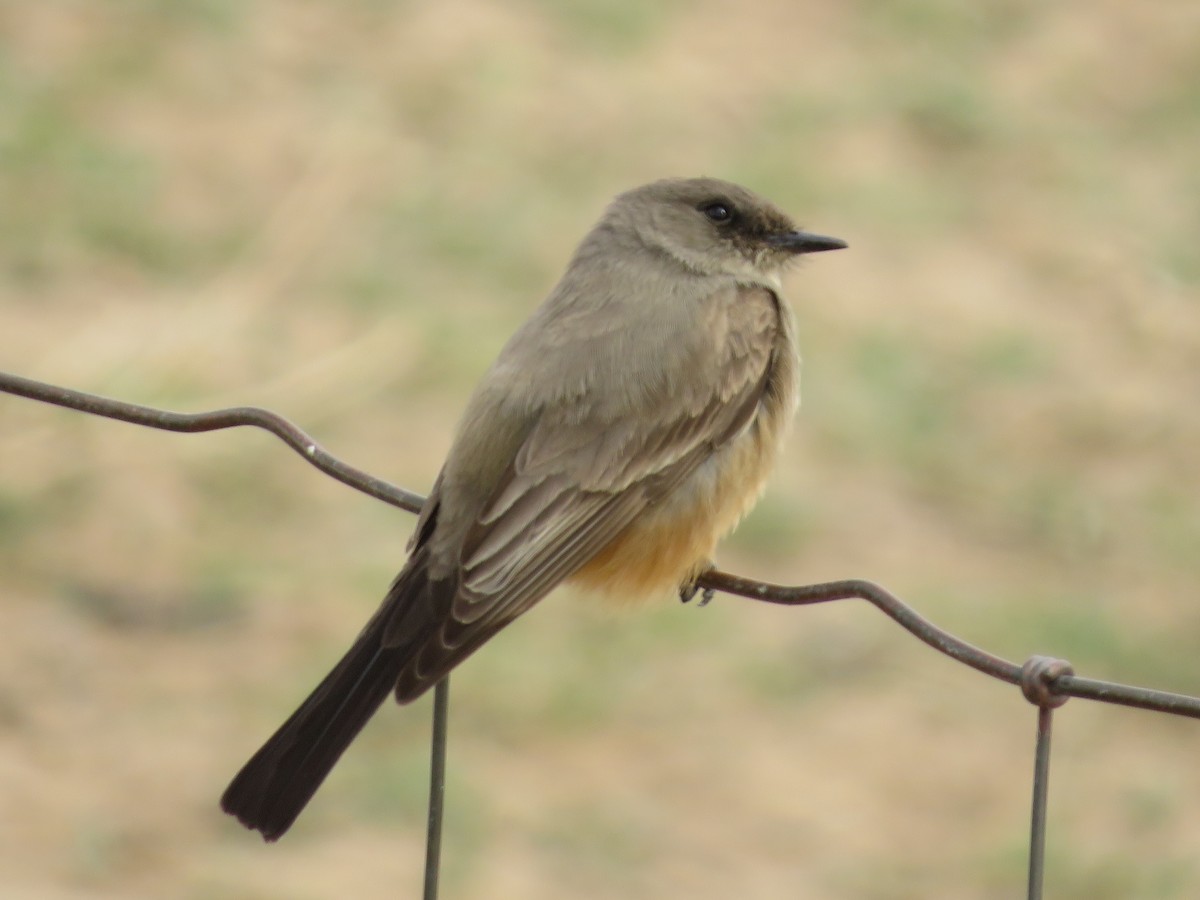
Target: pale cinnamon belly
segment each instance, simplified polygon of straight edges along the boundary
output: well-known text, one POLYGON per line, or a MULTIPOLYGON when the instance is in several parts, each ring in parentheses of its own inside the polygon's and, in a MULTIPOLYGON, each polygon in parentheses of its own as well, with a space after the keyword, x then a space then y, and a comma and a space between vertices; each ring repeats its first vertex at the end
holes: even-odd
POLYGON ((605 595, 615 601, 631 601, 672 593, 707 567, 719 540, 731 530, 759 498, 776 455, 777 441, 758 420, 734 443, 698 469, 680 488, 659 507, 651 509, 569 579, 572 585, 605 595))
MULTIPOLYGON (((799 358, 795 347, 791 312, 772 292, 758 296, 775 316, 775 334, 767 378, 754 419, 740 435, 720 449, 663 501, 647 510, 636 521, 567 580, 571 584, 621 602, 672 594, 709 566, 718 541, 728 533, 758 500, 798 403, 799 358)), ((730 310, 732 332, 743 336, 756 334, 752 324, 737 324, 739 316, 752 323, 762 312, 742 296, 743 305, 730 310)))

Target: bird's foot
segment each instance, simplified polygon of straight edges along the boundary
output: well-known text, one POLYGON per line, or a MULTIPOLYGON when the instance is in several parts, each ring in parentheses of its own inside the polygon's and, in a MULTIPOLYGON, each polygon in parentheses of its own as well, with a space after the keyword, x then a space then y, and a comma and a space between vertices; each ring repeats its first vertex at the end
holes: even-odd
POLYGON ((703 575, 715 569, 715 565, 710 561, 706 561, 693 576, 679 587, 678 594, 681 601, 686 604, 692 600, 699 591, 701 597, 698 607, 707 606, 715 596, 714 589, 706 587, 702 588, 697 582, 703 575))

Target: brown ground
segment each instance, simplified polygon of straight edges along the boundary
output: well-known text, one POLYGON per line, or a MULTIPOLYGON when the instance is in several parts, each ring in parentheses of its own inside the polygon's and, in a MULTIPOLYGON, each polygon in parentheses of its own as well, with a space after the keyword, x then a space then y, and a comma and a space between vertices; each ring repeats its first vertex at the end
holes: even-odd
MULTIPOLYGON (((1012 660, 1040 651, 1068 657, 1085 674, 1200 694, 1200 248, 1200 5, 1116 2, 642 3, 570 2, 317 2, 0 4, 0 343, 4 369, 130 400, 189 410, 252 402, 290 415, 348 460, 417 490, 428 488, 471 382, 560 271, 569 250, 612 193, 653 176, 705 173, 743 181, 852 248, 816 259, 790 280, 806 359, 805 410, 769 496, 721 556, 731 571, 792 583, 858 575, 884 583, 945 627, 1012 660)), ((428 709, 384 710, 285 841, 268 848, 216 810, 227 779, 346 646, 398 566, 411 519, 318 476, 265 435, 233 433, 180 438, 0 397, 0 895, 18 897, 342 898, 418 895, 428 709)), ((704 611, 673 605, 615 614, 562 598, 548 602, 455 675, 445 898, 1010 898, 1022 893, 1034 716, 1017 692, 940 658, 861 605, 787 611, 725 598, 704 611)), ((1095 900, 1200 896, 1200 725, 1074 701, 1057 716, 1047 897, 1095 900)))

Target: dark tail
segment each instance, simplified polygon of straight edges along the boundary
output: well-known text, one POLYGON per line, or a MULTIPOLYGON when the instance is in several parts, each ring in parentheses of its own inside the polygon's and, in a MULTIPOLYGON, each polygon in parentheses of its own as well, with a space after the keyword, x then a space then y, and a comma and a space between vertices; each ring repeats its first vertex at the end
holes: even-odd
POLYGON ((247 827, 261 832, 266 841, 275 841, 289 829, 344 752, 396 685, 398 676, 426 636, 431 612, 425 602, 428 586, 423 567, 413 558, 392 586, 385 601, 354 642, 353 646, 305 701, 245 765, 221 797, 221 807, 247 827), (413 619, 412 641, 396 646, 382 646, 383 635, 397 615, 413 619))

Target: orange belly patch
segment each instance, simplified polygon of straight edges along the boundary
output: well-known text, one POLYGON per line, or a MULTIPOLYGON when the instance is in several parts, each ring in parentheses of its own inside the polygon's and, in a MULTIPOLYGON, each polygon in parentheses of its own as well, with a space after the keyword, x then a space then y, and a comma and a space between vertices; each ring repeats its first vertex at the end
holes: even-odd
POLYGON ((760 495, 773 454, 753 431, 721 462, 719 471, 699 472, 660 507, 649 511, 596 555, 568 580, 576 586, 614 599, 632 601, 673 592, 700 573, 709 562, 718 541, 735 526, 760 495))
POLYGON ((697 516, 690 519, 636 523, 627 529, 571 578, 571 583, 590 591, 603 594, 614 600, 636 600, 669 592, 693 576, 710 556, 720 535, 715 532, 712 522, 697 516))

